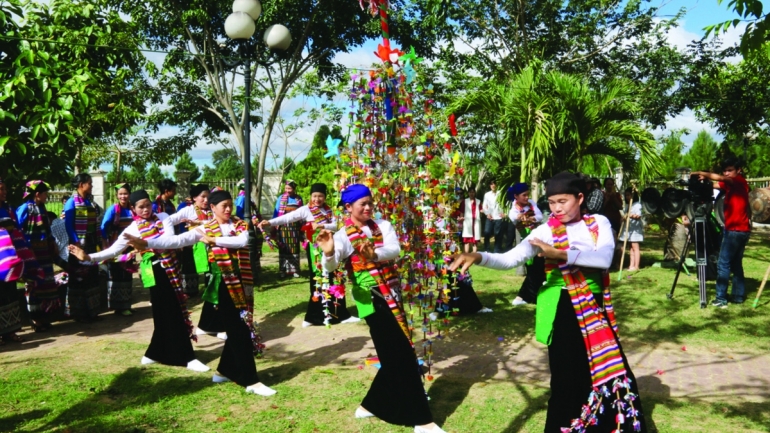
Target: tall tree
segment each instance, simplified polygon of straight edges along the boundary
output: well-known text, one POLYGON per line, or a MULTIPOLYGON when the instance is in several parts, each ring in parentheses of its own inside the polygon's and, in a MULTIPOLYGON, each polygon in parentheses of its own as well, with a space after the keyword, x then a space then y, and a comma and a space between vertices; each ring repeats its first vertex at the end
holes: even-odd
MULTIPOLYGON (((763 45, 770 40, 770 15, 765 11, 761 0, 730 0, 728 3, 728 8, 741 17, 705 27, 707 38, 712 31, 715 35, 726 31, 731 27, 735 28, 742 23, 747 23, 745 30, 741 37, 740 46, 741 52, 745 55, 751 51, 760 50, 763 45)), ((717 0, 717 4, 722 4, 724 0, 717 0)))
POLYGON ((203 180, 208 182, 222 180, 241 179, 243 176, 243 165, 238 157, 237 152, 233 149, 227 148, 214 151, 212 154, 212 167, 206 166, 203 167, 203 180))
POLYGON ((687 132, 685 130, 670 131, 669 135, 659 138, 661 161, 660 175, 665 179, 672 180, 676 178, 676 169, 682 167, 685 163, 683 157, 684 143, 680 137, 687 132))
POLYGON ((197 164, 196 165, 189 153, 185 152, 178 158, 174 166, 177 171, 183 170, 190 172, 189 181, 194 182, 198 181, 202 175, 197 164))
MULTIPOLYGON (((330 134, 333 138, 343 140, 343 143, 339 146, 344 146, 344 138, 339 127, 330 128, 326 125, 321 125, 315 135, 310 150, 305 158, 299 162, 286 174, 286 178, 294 179, 298 185, 297 191, 300 196, 306 199, 310 197, 310 185, 314 183, 322 183, 326 184, 331 194, 333 189, 334 175, 334 171, 338 164, 336 158, 326 158, 323 156, 327 153, 326 142, 327 138, 330 134)), ((330 205, 333 205, 331 195, 328 199, 330 205)))
POLYGON ((152 163, 147 170, 146 175, 146 179, 151 182, 156 183, 166 178, 164 174, 157 163, 152 163))
POLYGON ((136 23, 123 20, 117 12, 107 8, 105 1, 55 1, 50 4, 25 3, 15 0, 8 0, 0 4, 0 26, 5 37, 0 41, 0 77, 4 84, 0 106, 0 153, 4 162, 0 168, 0 175, 14 184, 21 184, 29 177, 43 178, 54 184, 63 183, 73 172, 93 167, 83 157, 85 149, 103 137, 124 132, 137 123, 145 111, 145 101, 156 100, 157 94, 147 91, 146 76, 154 70, 139 50, 139 39, 136 23))
MULTIPOLYGON (((257 188, 261 185, 272 130, 289 89, 306 72, 315 67, 324 78, 338 76, 342 71, 332 60, 337 52, 346 52, 380 33, 377 24, 354 3, 344 5, 330 1, 282 0, 265 2, 257 25, 260 30, 274 23, 284 24, 291 32, 293 41, 286 53, 271 53, 263 45, 250 42, 244 44, 231 40, 224 34, 224 22, 232 7, 232 0, 171 0, 161 3, 150 1, 109 0, 114 7, 141 25, 149 47, 170 52, 165 58, 158 87, 170 94, 168 107, 157 111, 153 118, 155 124, 180 125, 182 136, 200 132, 208 142, 224 142, 225 135, 235 140, 242 155, 244 150, 243 129, 247 122, 254 126, 263 121, 263 131, 259 156, 257 188), (251 74, 255 84, 252 95, 245 95, 229 60, 238 60, 248 56, 254 65, 265 65, 251 69, 251 74), (261 119, 243 110, 245 98, 250 98, 252 108, 256 109, 264 97, 270 107, 265 118, 261 119), (267 65, 272 58, 277 61, 267 65)), ((403 1, 397 0, 393 4, 397 6, 403 1)), ((257 194, 257 206, 262 195, 257 194)))
POLYGON ((701 130, 696 137, 684 158, 685 165, 696 171, 710 171, 719 165, 714 159, 719 145, 707 131, 701 130))

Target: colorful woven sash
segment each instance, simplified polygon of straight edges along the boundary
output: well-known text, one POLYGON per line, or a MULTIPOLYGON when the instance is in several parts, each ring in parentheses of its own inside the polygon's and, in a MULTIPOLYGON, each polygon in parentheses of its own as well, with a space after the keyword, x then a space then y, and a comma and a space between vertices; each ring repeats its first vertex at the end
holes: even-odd
MULTIPOLYGON (((131 224, 134 219, 134 213, 129 209, 122 208, 120 204, 116 203, 114 206, 114 211, 115 215, 113 221, 113 227, 112 227, 108 237, 111 246, 118 238, 121 233, 131 224), (123 216, 123 210, 129 210, 130 216, 123 216)), ((122 253, 113 259, 113 261, 120 264, 122 268, 131 273, 135 273, 138 270, 134 260, 136 253, 133 249, 129 248, 130 251, 122 253)))
MULTIPOLYGON (((619 432, 626 416, 634 419, 634 428, 638 426, 636 419, 637 412, 632 405, 636 396, 630 392, 630 380, 627 375, 619 345, 612 329, 617 329, 614 312, 612 308, 608 277, 605 278, 603 292, 605 309, 609 323, 604 317, 579 267, 569 265, 565 262, 546 261, 546 272, 550 272, 558 267, 561 272, 572 303, 586 348, 593 389, 589 396, 588 404, 583 406, 580 418, 574 419, 569 427, 562 428, 562 432, 585 431, 586 427, 597 424, 596 412, 603 410, 602 399, 616 397, 612 405, 618 412, 616 419, 619 432), (621 397, 620 390, 626 390, 626 397, 621 397), (614 378, 610 391, 607 385, 614 378)), ((565 251, 569 249, 569 241, 566 228, 557 218, 552 217, 547 221, 552 233, 555 249, 565 251)), ((582 218, 596 244, 599 235, 597 222, 593 216, 587 215, 582 218)))
MULTIPOLYGON (((400 281, 397 273, 392 264, 368 261, 358 252, 363 242, 368 239, 365 233, 352 222, 349 218, 345 223, 346 233, 355 252, 349 257, 346 265, 349 273, 361 272, 365 271, 369 273, 376 282, 381 296, 386 302, 411 346, 414 347, 409 330, 409 326, 406 319, 400 297, 400 281)), ((365 222, 371 231, 374 247, 378 248, 384 245, 382 232, 377 224, 371 219, 365 222)), ((354 279, 352 273, 350 279, 354 279)))
POLYGON ((201 223, 205 221, 211 220, 213 218, 213 214, 211 210, 209 209, 205 209, 205 210, 198 207, 198 205, 194 205, 195 213, 196 211, 197 218, 201 223))
MULTIPOLYGON (((249 252, 247 248, 238 249, 234 256, 228 248, 216 246, 209 246, 209 262, 216 264, 231 298, 242 319, 250 331, 254 353, 260 356, 265 346, 261 342, 261 338, 254 323, 253 314, 253 280, 249 257, 249 252), (234 265, 234 259, 238 261, 234 265)), ((203 225, 207 236, 214 238, 224 236, 220 226, 216 219, 211 219, 203 225)), ((236 236, 249 230, 246 221, 234 219, 235 230, 228 236, 236 236)))
MULTIPOLYGON (((197 337, 194 335, 193 326, 186 303, 187 297, 183 290, 179 272, 179 264, 174 250, 165 250, 155 249, 151 250, 160 261, 161 266, 164 270, 175 293, 181 309, 184 321, 188 329, 188 335, 192 340, 197 341, 197 337)), ((163 222, 153 213, 150 219, 146 220, 136 216, 134 218, 141 238, 145 240, 152 239, 159 237, 164 233, 163 222)))
POLYGON ((87 238, 95 235, 97 226, 96 215, 96 211, 92 204, 76 193, 73 196, 73 200, 75 207, 75 230, 80 244, 85 247, 87 243, 87 238))
POLYGON ((326 224, 331 223, 331 219, 332 213, 331 208, 325 204, 321 206, 310 206, 308 207, 314 219, 313 221, 317 224, 326 224))
MULTIPOLYGON (((524 238, 525 233, 528 234, 532 230, 538 226, 537 222, 528 223, 530 222, 525 223, 521 221, 515 221, 516 226, 524 238)), ((532 209, 531 205, 522 206, 516 201, 514 201, 514 206, 517 211, 520 214, 526 213, 532 209)))
POLYGON ((24 268, 24 262, 17 254, 9 233, 5 228, 0 227, 0 281, 5 282, 10 282, 18 280, 22 275, 24 268))

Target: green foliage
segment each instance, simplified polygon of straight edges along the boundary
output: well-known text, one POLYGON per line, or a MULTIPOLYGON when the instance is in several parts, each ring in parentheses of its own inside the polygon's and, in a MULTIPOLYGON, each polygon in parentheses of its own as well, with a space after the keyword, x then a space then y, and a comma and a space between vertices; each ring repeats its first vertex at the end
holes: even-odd
MULTIPOLYGON (((295 167, 285 175, 285 178, 293 179, 298 183, 297 192, 303 199, 308 200, 310 196, 310 185, 314 183, 325 183, 330 193, 333 191, 334 175, 334 171, 337 166, 337 160, 334 158, 324 158, 324 155, 327 151, 325 144, 327 138, 330 134, 335 138, 343 140, 341 147, 345 145, 345 138, 342 134, 340 129, 337 125, 330 129, 328 125, 321 125, 315 135, 308 155, 301 161, 297 163, 295 167)), ((331 195, 327 198, 328 202, 333 205, 331 195)))
POLYGON ((0 49, 4 54, 0 60, 0 80, 4 83, 0 100, 0 153, 4 162, 0 168, 0 175, 11 185, 20 184, 28 178, 42 178, 54 184, 64 183, 74 170, 83 170, 93 166, 83 158, 85 148, 102 137, 123 132, 135 124, 145 110, 145 102, 157 96, 145 91, 146 75, 152 75, 152 66, 140 52, 135 23, 124 21, 117 12, 107 9, 104 1, 56 1, 50 4, 23 3, 13 0, 0 4, 0 30, 5 37, 0 42, 0 49))
POLYGON ((161 179, 151 179, 148 175, 147 169, 145 164, 138 164, 133 166, 124 176, 123 180, 131 183, 138 184, 148 182, 156 182, 161 179))
POLYGON ((745 163, 744 170, 746 177, 770 177, 770 138, 766 135, 761 135, 752 141, 742 136, 728 135, 719 145, 714 159, 715 169, 719 168, 721 161, 728 157, 737 157, 742 159, 745 163))
POLYGON ((162 171, 157 163, 152 163, 147 170, 146 175, 146 180, 156 183, 161 181, 166 177, 162 171))
POLYGON ((684 157, 684 165, 695 171, 712 171, 719 168, 719 161, 714 160, 718 148, 718 144, 706 130, 702 130, 698 134, 692 145, 684 157))
POLYGON ((709 65, 705 65, 692 77, 687 82, 685 86, 689 98, 694 101, 693 107, 699 119, 714 124, 720 133, 740 135, 753 131, 767 130, 770 113, 770 88, 767 84, 767 78, 770 74, 770 42, 763 50, 751 51, 737 64, 728 63, 728 59, 718 59, 709 65))
POLYGON ((204 164, 202 181, 211 182, 211 181, 227 179, 242 179, 244 173, 241 161, 236 151, 230 148, 215 150, 212 154, 212 168, 204 164))
POLYGON ((197 165, 193 160, 189 153, 185 152, 178 158, 174 166, 177 171, 185 170, 190 172, 189 183, 197 182, 201 178, 202 174, 197 165))
MULTIPOLYGON (((661 137, 660 141, 661 151, 660 149, 661 161, 660 173, 663 178, 669 180, 673 180, 677 177, 675 170, 685 165, 683 156, 684 144, 680 137, 687 132, 684 130, 676 130, 670 132, 668 136, 661 137)), ((695 171, 700 169, 693 168, 695 171)))
MULTIPOLYGON (((746 29, 741 37, 740 46, 741 52, 746 55, 753 51, 761 50, 763 45, 770 39, 770 15, 763 10, 763 2, 760 0, 730 0, 727 7, 739 15, 742 19, 733 19, 705 27, 706 33, 705 37, 708 37, 712 32, 716 35, 726 32, 731 27, 736 27, 743 22, 747 22, 746 29)), ((722 4, 723 0, 717 0, 717 4, 722 4)))
POLYGON ((540 63, 531 65, 501 84, 493 82, 477 90, 471 90, 457 98, 447 107, 447 111, 459 114, 471 112, 482 115, 488 124, 502 129, 501 139, 489 143, 486 154, 502 187, 515 183, 517 173, 523 183, 529 174, 548 176, 563 170, 577 170, 588 160, 597 156, 614 158, 629 174, 646 178, 654 175, 659 168, 660 158, 652 135, 639 121, 638 89, 627 80, 608 80, 604 83, 592 84, 574 74, 567 74, 555 71, 543 73, 540 63))

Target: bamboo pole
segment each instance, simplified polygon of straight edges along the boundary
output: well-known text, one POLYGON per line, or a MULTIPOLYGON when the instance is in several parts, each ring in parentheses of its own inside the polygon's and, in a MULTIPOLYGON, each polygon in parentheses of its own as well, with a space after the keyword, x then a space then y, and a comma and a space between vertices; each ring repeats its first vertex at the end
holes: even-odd
POLYGON ((770 267, 769 265, 765 273, 759 289, 757 295, 753 304, 753 308, 757 308, 759 300, 760 297, 770 274, 770 267))

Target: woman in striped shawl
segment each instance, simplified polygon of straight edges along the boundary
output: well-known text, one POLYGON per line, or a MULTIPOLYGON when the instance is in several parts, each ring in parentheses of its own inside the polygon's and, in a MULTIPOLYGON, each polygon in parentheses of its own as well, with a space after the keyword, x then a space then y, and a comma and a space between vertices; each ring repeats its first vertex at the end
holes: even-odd
POLYGON ((32 327, 37 332, 43 332, 51 327, 51 315, 61 307, 61 303, 56 282, 54 278, 54 258, 57 253, 55 241, 51 232, 51 225, 45 205, 48 197, 49 185, 40 179, 27 182, 24 197, 26 202, 17 208, 16 212, 18 221, 42 272, 41 279, 27 281, 25 285, 32 327))
POLYGON ((455 257, 450 269, 465 272, 474 264, 490 268, 504 270, 513 269, 538 255, 546 259, 546 281, 538 291, 535 330, 536 339, 548 346, 549 362, 551 373, 551 394, 548 405, 545 433, 636 431, 647 431, 635 379, 618 340, 607 275, 615 251, 611 223, 602 215, 589 215, 582 212, 586 188, 585 182, 580 176, 564 172, 548 180, 546 192, 552 214, 548 222, 536 228, 514 249, 504 254, 474 253, 461 254, 455 257))
POLYGON ((309 237, 307 249, 308 261, 311 265, 312 274, 310 280, 310 297, 305 317, 302 326, 325 325, 343 323, 354 323, 361 320, 351 315, 347 309, 345 296, 338 298, 328 293, 323 293, 320 282, 326 279, 329 285, 333 284, 330 273, 324 271, 320 264, 315 258, 318 252, 313 239, 320 229, 337 231, 337 221, 330 207, 326 204, 327 186, 321 182, 311 185, 310 204, 303 206, 292 212, 260 223, 260 229, 272 226, 286 226, 301 222, 308 226, 308 232, 303 229, 309 237))
POLYGON ((342 193, 342 202, 350 216, 345 222, 345 228, 335 233, 324 229, 316 238, 316 242, 323 253, 321 261, 324 268, 330 272, 335 270, 341 262, 345 264, 360 317, 366 320, 381 365, 365 398, 355 413, 355 418, 365 418, 375 416, 388 423, 414 427, 415 433, 440 433, 445 432, 434 423, 422 382, 422 372, 417 360, 402 302, 399 278, 394 266, 394 260, 398 259, 401 251, 396 232, 388 221, 372 219, 373 206, 371 192, 365 185, 355 184, 347 187, 342 193))
MULTIPOLYGON (((279 253, 279 271, 280 277, 291 276, 295 278, 299 278, 298 274, 300 267, 300 248, 301 222, 296 222, 285 225, 279 227, 277 238, 280 244, 279 253)), ((283 216, 291 212, 295 211, 303 206, 302 198, 296 195, 296 183, 292 180, 287 180, 284 186, 284 192, 278 199, 276 203, 273 217, 275 218, 283 216)))
MULTIPOLYGON (((132 253, 122 255, 117 259, 109 263, 108 298, 108 308, 113 309, 115 313, 125 316, 132 316, 132 273, 136 271, 135 259, 132 253)), ((129 200, 131 188, 126 182, 115 186, 118 202, 107 209, 101 224, 101 230, 103 250, 107 249, 117 240, 119 236, 133 221, 133 214, 129 200)))
MULTIPOLYGON (((91 176, 85 173, 81 173, 72 178, 71 184, 75 191, 73 195, 64 205, 64 218, 70 245, 76 245, 87 253, 96 252, 98 244, 97 212, 89 199, 92 189, 92 181, 91 176)), ((82 265, 75 256, 70 255, 68 261, 68 270, 69 280, 65 313, 76 321, 88 323, 97 320, 101 304, 101 296, 99 288, 99 275, 98 268, 94 266, 82 265)))
POLYGON ((244 221, 231 218, 234 208, 232 197, 229 192, 221 190, 211 194, 208 199, 215 218, 205 222, 202 226, 176 237, 144 240, 131 236, 131 244, 138 249, 151 248, 178 249, 201 242, 207 245, 209 249, 208 259, 213 278, 203 295, 204 299, 216 304, 227 333, 227 338, 217 370, 213 377, 215 383, 233 382, 245 388, 246 392, 266 396, 274 395, 275 391, 262 383, 258 376, 254 357, 255 353, 260 354, 263 348, 256 330, 253 317, 253 283, 247 246, 248 240, 248 226, 244 221))
MULTIPOLYGON (((187 298, 182 289, 179 262, 174 250, 154 249, 136 249, 141 256, 140 274, 144 285, 150 292, 153 316, 154 330, 150 344, 140 364, 160 363, 173 366, 184 366, 193 371, 200 372, 209 371, 208 367, 195 358, 191 340, 196 340, 186 303, 187 298)), ((173 225, 177 222, 164 213, 154 214, 148 193, 142 189, 131 193, 129 200, 135 215, 134 220, 108 249, 100 252, 88 254, 74 244, 69 247, 71 254, 80 260, 94 265, 102 261, 115 258, 129 246, 128 238, 152 239, 174 237, 173 225)))
MULTIPOLYGON (((7 342, 21 342, 25 340, 16 334, 21 328, 21 309, 16 281, 7 281, 0 280, 0 347, 7 342)), ((7 191, 5 183, 0 178, 0 227, 5 229, 5 236, 10 236, 11 232, 18 229, 18 222, 15 214, 9 205, 6 201, 7 195, 7 191)), ((5 239, 9 241, 12 239, 5 239)), ((16 242, 13 243, 15 247, 16 242)))

